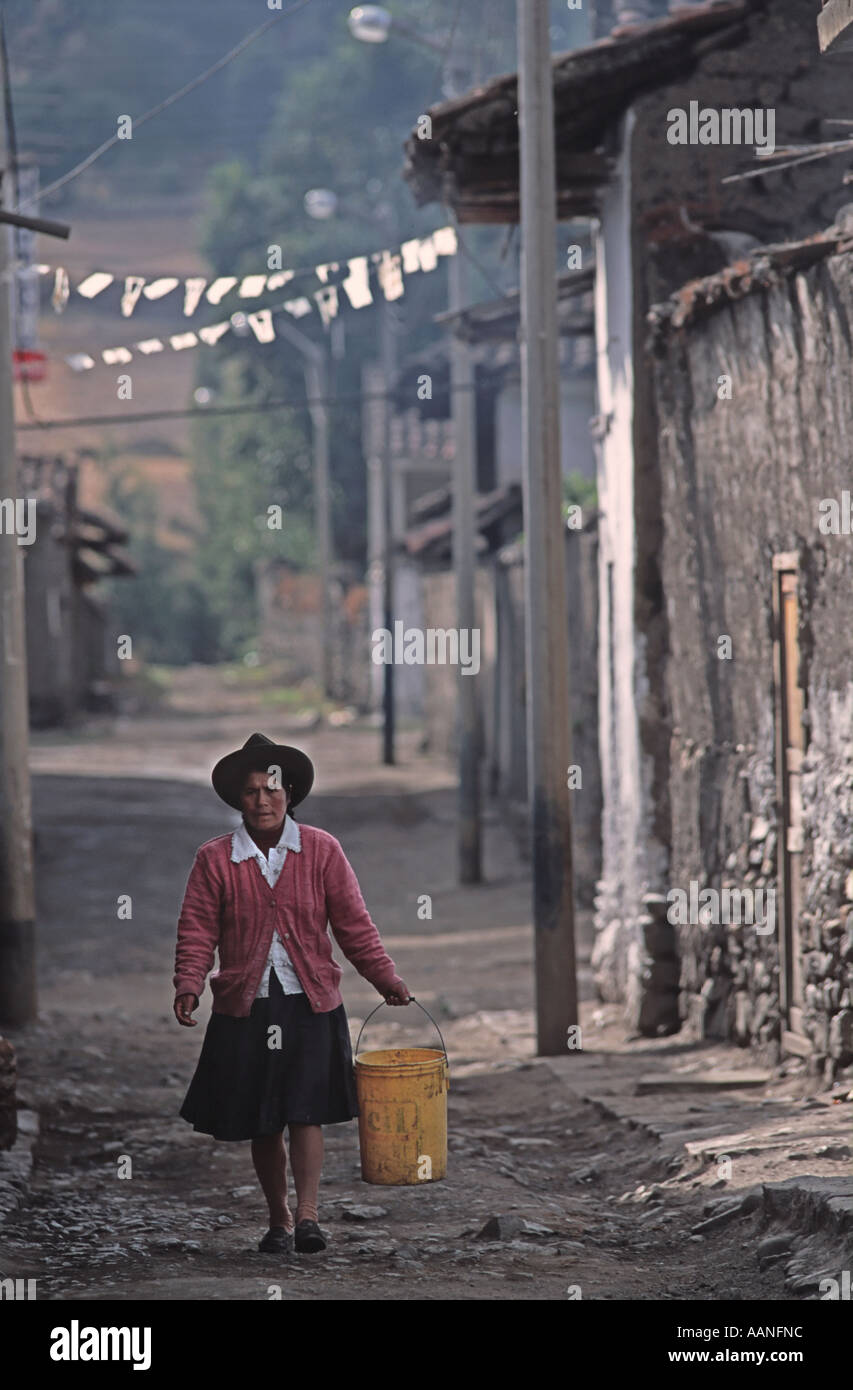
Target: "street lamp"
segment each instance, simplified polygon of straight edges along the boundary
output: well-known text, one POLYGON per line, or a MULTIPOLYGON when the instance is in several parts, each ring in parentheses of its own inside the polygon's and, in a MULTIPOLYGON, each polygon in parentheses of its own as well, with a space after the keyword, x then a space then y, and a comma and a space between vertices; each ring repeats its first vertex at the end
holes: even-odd
POLYGON ((394 21, 389 11, 379 6, 369 5, 353 8, 348 17, 348 26, 352 35, 360 41, 370 43, 382 43, 387 41, 394 21))
POLYGON ((435 52, 445 54, 445 45, 438 40, 423 34, 406 23, 391 15, 384 7, 370 5, 353 8, 348 17, 348 26, 353 37, 362 42, 378 44, 386 42, 393 31, 435 52))
POLYGON ((337 211, 338 201, 337 195, 331 190, 323 188, 315 188, 307 191, 304 196, 303 203, 306 214, 316 220, 327 220, 333 217, 337 211))

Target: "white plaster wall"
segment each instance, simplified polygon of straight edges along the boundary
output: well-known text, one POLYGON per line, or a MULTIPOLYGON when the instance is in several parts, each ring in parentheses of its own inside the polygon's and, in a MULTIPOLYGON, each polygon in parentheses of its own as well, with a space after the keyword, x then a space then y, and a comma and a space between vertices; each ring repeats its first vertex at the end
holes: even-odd
MULTIPOLYGON (((560 407, 561 470, 564 475, 577 472, 588 478, 596 477, 596 465, 589 422, 595 411, 595 382, 588 373, 576 373, 559 381, 560 407)), ((512 482, 521 482, 521 396, 520 381, 514 377, 507 377, 496 404, 496 487, 503 487, 512 482)))
POLYGON ((599 414, 605 425, 598 452, 600 618, 599 623, 599 732, 602 781, 602 873, 596 918, 597 936, 593 958, 601 991, 607 999, 625 999, 638 969, 635 926, 644 886, 640 860, 641 800, 640 751, 636 696, 636 648, 633 616, 635 556, 634 515, 633 394, 629 152, 634 115, 630 112, 623 123, 620 159, 605 197, 596 236, 595 331, 599 414))

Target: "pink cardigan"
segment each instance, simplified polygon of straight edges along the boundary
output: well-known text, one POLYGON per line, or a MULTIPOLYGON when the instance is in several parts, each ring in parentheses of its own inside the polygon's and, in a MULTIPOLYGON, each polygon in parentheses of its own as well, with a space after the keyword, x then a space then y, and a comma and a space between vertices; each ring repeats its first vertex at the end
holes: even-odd
POLYGON ((338 841, 324 830, 300 824, 302 851, 289 851, 275 888, 270 889, 252 858, 236 864, 231 859, 232 834, 221 835, 199 847, 189 876, 178 923, 174 984, 176 993, 201 995, 218 946, 220 968, 210 977, 214 1012, 235 1017, 248 1017, 263 973, 274 931, 279 932, 313 1012, 330 1012, 343 1002, 339 987, 343 972, 333 957, 327 923, 348 960, 382 995, 403 984, 366 908, 355 874, 338 841))

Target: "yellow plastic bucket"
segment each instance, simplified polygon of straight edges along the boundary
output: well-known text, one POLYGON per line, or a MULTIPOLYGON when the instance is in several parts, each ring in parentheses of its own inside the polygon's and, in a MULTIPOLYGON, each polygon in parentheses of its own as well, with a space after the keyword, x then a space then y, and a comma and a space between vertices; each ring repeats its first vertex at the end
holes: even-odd
POLYGON ((359 1033, 354 1064, 359 1112, 359 1136, 363 1182, 378 1185, 413 1185, 445 1178, 447 1164, 447 1092, 449 1088, 449 1065, 443 1039, 436 1023, 443 1048, 398 1048, 358 1053, 361 1036, 371 1013, 359 1033))

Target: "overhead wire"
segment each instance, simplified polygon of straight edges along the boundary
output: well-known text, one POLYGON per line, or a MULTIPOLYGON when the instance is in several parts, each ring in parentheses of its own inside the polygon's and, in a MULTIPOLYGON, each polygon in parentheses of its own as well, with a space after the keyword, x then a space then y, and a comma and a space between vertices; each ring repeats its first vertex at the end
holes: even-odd
MULTIPOLYGON (((140 116, 132 119, 135 130, 158 115, 197 88, 223 68, 277 23, 305 7, 312 0, 297 0, 294 4, 276 14, 255 29, 205 71, 140 116)), ((121 139, 117 131, 71 170, 27 200, 23 206, 29 208, 63 187, 90 167, 121 139)))
MULTIPOLYGON (((24 431, 41 427, 47 429, 65 429, 114 425, 130 425, 162 420, 173 420, 191 418, 225 417, 249 413, 262 414, 280 410, 305 411, 314 406, 323 404, 333 406, 347 401, 360 402, 375 400, 392 400, 397 397, 395 391, 378 391, 368 392, 354 391, 330 395, 252 402, 226 406, 209 406, 120 414, 41 421, 39 426, 28 424, 16 426, 24 431)), ((447 390, 451 393, 476 389, 471 385, 448 385, 447 390)))

